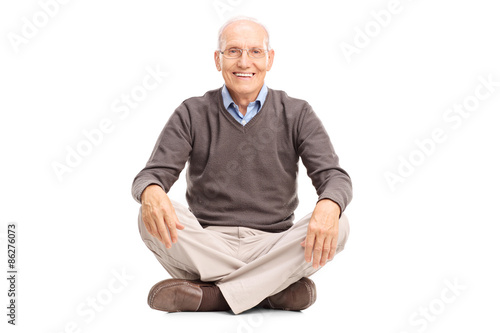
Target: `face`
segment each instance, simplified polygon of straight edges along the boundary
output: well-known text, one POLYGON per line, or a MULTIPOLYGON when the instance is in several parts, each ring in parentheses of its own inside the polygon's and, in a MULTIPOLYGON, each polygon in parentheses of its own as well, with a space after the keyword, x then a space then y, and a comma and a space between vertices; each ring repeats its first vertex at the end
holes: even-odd
MULTIPOLYGON (((255 59, 249 57, 245 50, 240 58, 228 59, 217 51, 214 56, 217 69, 221 71, 227 87, 234 99, 247 98, 255 99, 264 83, 266 72, 270 70, 272 66, 274 57, 274 51, 270 50, 264 58, 255 59), (247 76, 240 76, 243 72, 247 76)), ((226 27, 223 33, 223 41, 220 49, 224 50, 233 47, 242 49, 259 48, 267 50, 266 39, 266 32, 262 27, 254 22, 248 21, 238 21, 226 27)))

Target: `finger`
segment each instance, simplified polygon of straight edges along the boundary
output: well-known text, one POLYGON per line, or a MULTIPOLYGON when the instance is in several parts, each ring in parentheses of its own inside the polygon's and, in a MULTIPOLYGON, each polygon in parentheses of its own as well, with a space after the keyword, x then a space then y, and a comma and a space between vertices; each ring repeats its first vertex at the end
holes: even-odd
POLYGON ((325 266, 330 255, 331 250, 332 242, 331 240, 327 238, 324 242, 322 250, 321 258, 320 262, 320 266, 325 266))
POLYGON ((176 223, 170 219, 169 220, 165 219, 164 224, 167 226, 170 237, 172 244, 177 242, 177 238, 178 238, 177 234, 176 223))
POLYGON ((142 210, 143 221, 146 226, 146 228, 151 235, 161 241, 161 237, 157 229, 154 214, 150 209, 143 205, 143 212, 142 210))
POLYGON ((162 219, 159 221, 157 221, 156 226, 160 235, 162 243, 164 244, 166 248, 171 248, 171 244, 167 229, 164 221, 162 219))
POLYGON ((147 224, 145 217, 144 219, 144 215, 143 213, 142 222, 143 224, 149 234, 152 234, 152 230, 149 224, 148 222, 147 224))
POLYGON ((336 253, 336 249, 338 242, 338 238, 333 238, 331 244, 332 244, 331 247, 330 252, 328 256, 328 259, 331 260, 333 259, 336 253))
POLYGON ((332 245, 330 249, 330 254, 328 254, 328 260, 332 260, 335 255, 335 254, 337 251, 337 246, 339 238, 338 230, 336 233, 334 230, 332 241, 332 245))
POLYGON ((335 252, 335 248, 333 240, 332 239, 330 250, 328 254, 328 260, 332 260, 334 257, 336 250, 335 252))
POLYGON ((315 236, 313 233, 308 231, 305 241, 305 259, 307 263, 311 262, 312 257, 312 253, 315 241, 315 236))
POLYGON ((158 232, 155 224, 154 221, 151 221, 151 218, 145 218, 143 219, 145 226, 146 224, 146 228, 151 235, 161 241, 161 238, 158 232))
POLYGON ((172 242, 172 244, 177 242, 178 238, 177 229, 181 230, 185 228, 184 227, 179 221, 177 216, 174 211, 173 216, 168 217, 166 221, 172 242))
POLYGON ((316 237, 313 253, 313 268, 315 269, 319 268, 319 266, 322 254, 323 253, 324 237, 316 237))

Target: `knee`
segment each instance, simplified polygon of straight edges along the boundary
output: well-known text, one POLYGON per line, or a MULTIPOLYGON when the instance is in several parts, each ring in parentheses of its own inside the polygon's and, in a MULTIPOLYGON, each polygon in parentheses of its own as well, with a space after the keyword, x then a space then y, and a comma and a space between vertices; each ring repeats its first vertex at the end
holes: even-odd
POLYGON ((341 231, 345 234, 345 238, 347 239, 349 235, 350 231, 350 228, 349 221, 346 215, 344 214, 343 213, 339 220, 339 231, 341 231))
POLYGON ((350 231, 349 221, 346 215, 344 214, 343 213, 339 221, 339 231, 337 248, 337 252, 339 252, 343 250, 346 243, 349 237, 350 231))

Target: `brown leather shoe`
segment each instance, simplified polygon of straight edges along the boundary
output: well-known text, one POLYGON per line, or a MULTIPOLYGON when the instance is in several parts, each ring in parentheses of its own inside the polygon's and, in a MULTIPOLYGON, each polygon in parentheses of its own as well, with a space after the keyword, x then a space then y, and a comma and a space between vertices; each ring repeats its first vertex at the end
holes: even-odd
POLYGON ((154 309, 169 312, 192 311, 225 311, 230 309, 218 287, 214 284, 209 282, 195 281, 179 279, 168 279, 159 282, 152 287, 149 293, 148 300, 149 306, 154 309))
POLYGON ((269 309, 274 309, 294 311, 298 311, 303 310, 311 306, 316 300, 316 290, 314 282, 308 278, 304 277, 277 294, 268 297, 261 302, 259 306, 269 309))

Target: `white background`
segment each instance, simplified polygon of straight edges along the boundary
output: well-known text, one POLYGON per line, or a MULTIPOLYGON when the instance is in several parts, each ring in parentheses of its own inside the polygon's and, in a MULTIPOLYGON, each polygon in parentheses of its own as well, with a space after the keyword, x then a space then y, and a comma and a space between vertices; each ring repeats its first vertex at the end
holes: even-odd
MULTIPOLYGON (((6 325, 7 286, 5 277, 0 285, 2 330, 25 332, 59 332, 70 331, 85 332, 147 331, 152 332, 260 332, 321 330, 340 332, 498 332, 499 294, 498 256, 500 163, 498 158, 500 90, 498 86, 456 129, 443 119, 446 110, 474 95, 480 76, 500 82, 499 10, 491 0, 457 1, 401 0, 399 12, 379 32, 373 30, 368 44, 347 60, 340 47, 342 42, 353 45, 358 31, 375 22, 370 12, 386 9, 390 1, 305 1, 221 0, 226 10, 217 12, 214 0, 68 1, 36 33, 15 49, 8 37, 22 36, 22 27, 42 10, 37 0, 3 1, 0 6, 0 107, 1 183, 0 202, 1 268, 6 270, 6 224, 18 222, 18 326, 6 325), (325 124, 342 164, 354 181, 354 199, 346 212, 350 219, 351 235, 345 250, 314 277, 318 292, 317 304, 301 313, 254 310, 235 317, 227 313, 167 314, 149 309, 145 300, 152 285, 168 276, 139 237, 136 218, 139 206, 129 194, 132 181, 148 159, 158 135, 172 111, 185 99, 222 86, 223 81, 212 60, 219 26, 233 14, 254 16, 270 27, 272 47, 276 50, 275 65, 266 78, 267 85, 309 102, 325 124), (85 139, 83 132, 93 130, 107 117, 115 126, 80 164, 58 179, 51 164, 65 162, 68 147, 74 148, 85 139), (112 109, 112 103, 141 83, 148 66, 170 73, 168 77, 122 120, 112 109), (407 159, 418 149, 415 140, 429 139, 434 128, 441 128, 447 136, 393 191, 383 175, 387 172, 398 173, 399 157, 407 159), (96 311, 86 304, 95 297, 106 303, 96 311), (121 284, 115 280, 114 274, 124 272, 130 279, 121 284), (417 311, 430 307, 431 318, 420 317, 417 311), (447 284, 455 282, 466 289, 452 292, 447 284)), ((313 209, 316 197, 309 179, 301 168, 299 218, 313 209)), ((172 190, 171 197, 184 202, 185 179, 183 174, 172 190)))

